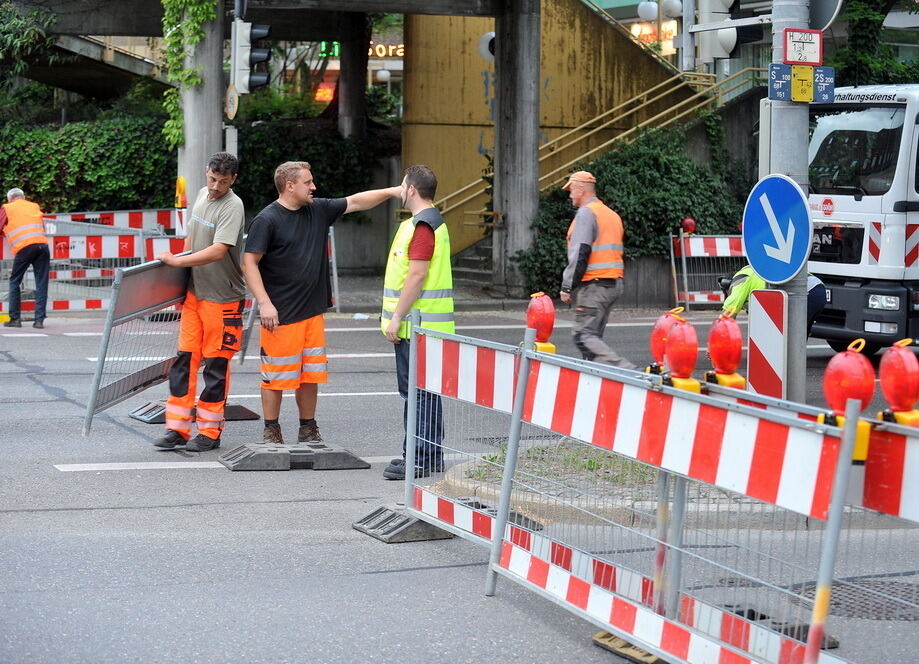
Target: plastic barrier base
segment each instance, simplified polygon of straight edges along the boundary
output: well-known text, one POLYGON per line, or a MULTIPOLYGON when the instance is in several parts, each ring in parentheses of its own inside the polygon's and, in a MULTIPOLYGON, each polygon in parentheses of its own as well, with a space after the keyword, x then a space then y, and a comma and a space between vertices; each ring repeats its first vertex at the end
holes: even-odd
POLYGON ((302 443, 294 445, 279 446, 250 443, 227 451, 218 457, 218 461, 231 470, 292 470, 297 469, 330 470, 369 469, 371 465, 344 448, 322 443, 302 443))
POLYGON ((352 525, 354 529, 386 543, 399 543, 436 540, 453 538, 455 535, 407 514, 402 510, 385 507, 380 507, 352 525))
POLYGON ((643 650, 625 640, 611 634, 608 632, 602 631, 595 634, 592 639, 594 644, 613 653, 626 660, 640 664, 654 664, 659 663, 663 664, 664 660, 653 654, 643 650))
MULTIPOLYGON (((135 409, 129 413, 130 417, 149 424, 165 424, 165 402, 161 401, 154 401, 146 404, 135 409)), ((230 421, 255 420, 260 419, 260 416, 252 410, 240 405, 234 404, 227 404, 225 408, 225 420, 230 421)))

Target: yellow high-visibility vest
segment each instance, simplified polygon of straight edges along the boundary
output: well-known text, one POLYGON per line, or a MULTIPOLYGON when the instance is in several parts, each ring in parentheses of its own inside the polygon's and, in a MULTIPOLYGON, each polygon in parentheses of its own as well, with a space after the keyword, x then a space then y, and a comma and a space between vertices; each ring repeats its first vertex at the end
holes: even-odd
MULTIPOLYGON (((394 313, 409 271, 408 249, 417 223, 423 221, 431 225, 434 230, 435 242, 434 251, 421 293, 409 310, 418 309, 421 315, 421 328, 450 333, 455 333, 452 269, 450 263, 450 240, 447 226, 436 207, 420 211, 416 216, 403 221, 397 230, 390 249, 385 275, 381 321, 381 329, 384 333, 394 313)), ((410 335, 409 320, 401 321, 398 337, 407 339, 410 335)))

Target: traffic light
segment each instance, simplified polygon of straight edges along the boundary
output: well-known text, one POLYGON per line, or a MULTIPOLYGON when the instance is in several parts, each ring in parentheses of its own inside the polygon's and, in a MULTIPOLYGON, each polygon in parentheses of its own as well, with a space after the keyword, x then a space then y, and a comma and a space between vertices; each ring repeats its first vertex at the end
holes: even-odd
MULTIPOLYGON (((747 25, 738 27, 731 27, 696 33, 696 39, 699 45, 700 60, 704 63, 711 63, 715 59, 737 58, 741 44, 761 40, 763 36, 763 30, 761 25, 747 25)), ((736 20, 741 18, 740 0, 699 0, 698 9, 698 24, 717 23, 730 20, 736 20)))
POLYGON ((252 43, 260 39, 269 38, 271 30, 270 26, 253 24, 236 18, 233 23, 231 36, 232 46, 232 62, 233 82, 239 94, 246 94, 257 88, 268 84, 270 76, 266 66, 265 71, 256 71, 255 66, 269 61, 271 56, 270 48, 253 48, 252 43))

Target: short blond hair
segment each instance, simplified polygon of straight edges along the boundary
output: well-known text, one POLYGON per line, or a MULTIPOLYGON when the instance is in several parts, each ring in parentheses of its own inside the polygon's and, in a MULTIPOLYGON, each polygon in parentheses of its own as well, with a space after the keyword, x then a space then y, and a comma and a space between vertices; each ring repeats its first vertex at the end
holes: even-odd
POLYGON ((307 170, 311 171, 311 167, 308 162, 300 161, 289 161, 283 163, 277 167, 274 176, 275 185, 279 195, 283 193, 287 182, 294 182, 302 170, 307 170))

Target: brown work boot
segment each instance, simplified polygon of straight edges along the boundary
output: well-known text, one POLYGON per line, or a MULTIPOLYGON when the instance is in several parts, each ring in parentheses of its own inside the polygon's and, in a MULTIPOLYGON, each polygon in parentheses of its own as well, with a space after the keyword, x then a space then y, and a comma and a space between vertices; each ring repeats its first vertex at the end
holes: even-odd
POLYGON ((283 445, 284 442, 280 426, 279 424, 270 424, 265 426, 263 433, 263 444, 283 445))
POLYGON ((322 442, 323 440, 319 430, 318 425, 314 422, 302 425, 300 425, 298 432, 298 442, 322 442))

